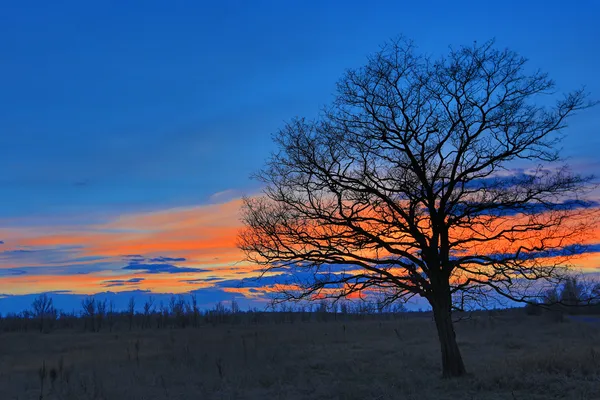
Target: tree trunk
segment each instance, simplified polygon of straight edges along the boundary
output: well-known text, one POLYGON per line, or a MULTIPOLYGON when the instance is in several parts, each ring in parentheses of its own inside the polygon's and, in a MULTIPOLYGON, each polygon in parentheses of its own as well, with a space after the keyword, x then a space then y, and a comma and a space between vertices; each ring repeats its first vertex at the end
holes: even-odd
POLYGON ((451 315, 450 304, 444 300, 433 305, 434 316, 441 348, 443 378, 457 377, 465 375, 466 371, 459 348, 456 341, 456 336, 451 315))

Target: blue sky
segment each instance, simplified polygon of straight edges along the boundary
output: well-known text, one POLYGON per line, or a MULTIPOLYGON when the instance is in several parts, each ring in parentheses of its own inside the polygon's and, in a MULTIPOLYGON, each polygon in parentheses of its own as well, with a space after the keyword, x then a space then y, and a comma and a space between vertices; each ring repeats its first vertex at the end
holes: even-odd
MULTIPOLYGON (((211 194, 229 189, 253 190, 247 175, 259 168, 271 149, 270 135, 286 120, 297 115, 312 116, 330 99, 336 81, 347 68, 359 66, 385 40, 401 33, 409 36, 424 52, 441 53, 449 46, 496 38, 499 46, 507 46, 531 58, 531 66, 545 69, 564 90, 584 85, 600 98, 600 84, 596 74, 600 67, 600 30, 596 21, 600 8, 596 1, 580 1, 567 5, 563 1, 453 2, 426 2, 381 1, 368 6, 363 2, 279 1, 233 2, 40 2, 6 2, 0 15, 0 55, 0 169, 5 172, 0 180, 4 194, 0 204, 0 216, 8 216, 164 207, 208 201, 211 194)), ((597 113, 589 113, 573 122, 595 145, 600 143, 593 131, 598 121, 597 113)), ((590 143, 566 142, 566 146, 581 157, 594 157, 590 143)))
MULTIPOLYGON (((332 98, 336 82, 347 68, 358 67, 387 39, 402 34, 413 39, 421 51, 435 55, 445 52, 447 48, 495 38, 499 47, 509 47, 530 59, 530 66, 548 72, 561 92, 586 86, 594 99, 600 99, 600 25, 600 2, 590 0, 572 1, 518 1, 492 2, 470 1, 378 1, 369 3, 361 1, 206 1, 52 2, 40 1, 4 2, 0 7, 0 186, 0 237, 12 250, 23 248, 26 228, 38 232, 89 232, 127 215, 193 207, 235 199, 261 189, 248 176, 259 168, 272 150, 271 135, 293 116, 313 117, 332 98)), ((599 172, 600 114, 597 107, 574 118, 563 148, 575 168, 588 172, 599 172)), ((48 267, 45 257, 27 263, 27 267, 48 267)), ((177 251, 165 251, 144 256, 178 257, 177 251)), ((0 273, 0 293, 16 292, 3 283, 0 273)), ((77 254, 63 260, 65 265, 84 256, 77 254)), ((102 270, 104 264, 93 264, 89 271, 102 270)), ((34 280, 30 291, 38 290, 34 280)), ((96 263, 114 262, 103 258, 96 263)))

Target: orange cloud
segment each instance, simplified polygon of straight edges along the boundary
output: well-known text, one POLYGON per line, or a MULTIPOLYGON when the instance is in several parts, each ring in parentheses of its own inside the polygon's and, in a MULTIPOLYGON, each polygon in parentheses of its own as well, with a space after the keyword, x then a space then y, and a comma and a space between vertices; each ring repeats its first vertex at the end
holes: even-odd
POLYGON ((179 274, 158 274, 136 273, 137 274, 115 275, 110 276, 99 274, 71 275, 58 276, 54 275, 43 275, 29 276, 25 275, 11 276, 2 278, 2 282, 9 290, 2 289, 2 293, 15 294, 25 294, 35 292, 45 292, 67 290, 77 294, 90 294, 109 290, 113 292, 118 292, 137 289, 163 293, 183 293, 195 289, 210 287, 209 281, 192 286, 181 283, 181 279, 189 278, 193 275, 179 274), (129 279, 134 277, 143 279, 138 284, 108 287, 106 282, 115 279, 129 279))
MULTIPOLYGON (((6 276, 0 278, 3 288, 0 292, 11 293, 21 293, 46 290, 72 290, 78 293, 88 293, 104 289, 101 282, 110 279, 145 278, 135 287, 156 291, 177 293, 191 290, 190 285, 180 282, 185 278, 198 278, 210 276, 217 276, 227 279, 239 279, 252 274, 255 268, 247 265, 237 265, 244 257, 236 246, 236 234, 241 225, 238 214, 241 200, 237 199, 226 203, 131 214, 117 217, 102 224, 79 227, 58 227, 53 230, 49 227, 2 229, 1 233, 10 246, 5 246, 2 250, 29 249, 46 249, 71 248, 73 260, 68 259, 52 265, 82 266, 99 257, 112 260, 114 266, 101 273, 78 275, 61 274, 60 276, 49 274, 6 276), (121 270, 128 262, 122 259, 126 254, 139 254, 147 258, 162 256, 186 258, 179 265, 207 270, 208 272, 167 274, 148 274, 121 270)), ((28 265, 14 258, 0 268, 18 268, 28 265)), ((115 287, 114 290, 124 290, 128 287, 115 287)), ((41 259, 39 265, 47 265, 41 259)), ((194 285, 193 290, 203 286, 194 285)))
MULTIPOLYGON (((257 275, 257 266, 240 263, 244 255, 236 248, 236 238, 241 227, 240 216, 241 199, 236 199, 225 203, 168 209, 154 212, 133 213, 107 219, 104 223, 89 225, 19 227, 17 221, 1 222, 0 237, 6 242, 0 249, 5 250, 31 249, 36 250, 69 248, 63 259, 53 260, 51 266, 65 267, 61 273, 44 273, 43 269, 35 274, 25 273, 20 275, 10 274, 0 275, 0 293, 14 294, 58 290, 71 290, 76 293, 90 293, 108 290, 102 282, 113 279, 144 278, 133 287, 145 290, 179 293, 211 286, 211 281, 201 281, 206 278, 239 279, 257 275), (122 255, 139 254, 145 257, 184 257, 186 261, 176 264, 192 268, 202 268, 205 272, 191 272, 171 274, 155 274, 121 269, 128 264, 122 255), (109 265, 103 269, 83 274, 69 273, 69 268, 85 269, 86 265, 92 265, 100 258, 109 265), (184 282, 186 280, 195 280, 194 285, 184 282), (6 227, 10 224, 17 224, 14 228, 6 227)), ((574 263, 589 271, 600 266, 600 253, 589 253, 577 258, 574 263)), ((24 261, 16 257, 2 262, 0 271, 31 266, 31 260, 24 261)), ((600 242, 600 227, 595 227, 587 232, 586 243, 593 244, 600 242)), ((243 288, 225 290, 243 294, 248 297, 254 297, 259 294, 243 288)), ((109 287, 111 291, 131 290, 132 286, 109 287)), ((49 265, 40 259, 39 266, 49 265)))
POLYGON ((30 247, 80 246, 85 256, 110 256, 117 257, 128 254, 159 255, 169 254, 189 258, 196 263, 205 264, 236 262, 242 260, 242 255, 237 249, 235 243, 237 232, 241 225, 237 215, 241 200, 235 200, 224 204, 175 209, 150 213, 134 214, 120 217, 105 224, 87 227, 85 231, 42 235, 19 239, 19 245, 30 247))

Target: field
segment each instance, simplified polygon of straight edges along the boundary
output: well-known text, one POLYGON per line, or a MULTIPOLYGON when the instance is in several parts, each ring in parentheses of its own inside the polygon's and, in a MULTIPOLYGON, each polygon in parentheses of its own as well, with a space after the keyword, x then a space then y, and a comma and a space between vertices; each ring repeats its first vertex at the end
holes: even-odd
POLYGON ((94 333, 77 330, 57 330, 47 334, 33 332, 0 334, 0 399, 356 399, 558 399, 600 399, 600 327, 573 321, 558 323, 547 318, 514 314, 495 317, 480 316, 457 324, 457 335, 470 376, 447 381, 440 378, 440 356, 433 323, 428 317, 410 317, 395 319, 348 320, 249 324, 207 324, 197 328, 102 331, 94 333))

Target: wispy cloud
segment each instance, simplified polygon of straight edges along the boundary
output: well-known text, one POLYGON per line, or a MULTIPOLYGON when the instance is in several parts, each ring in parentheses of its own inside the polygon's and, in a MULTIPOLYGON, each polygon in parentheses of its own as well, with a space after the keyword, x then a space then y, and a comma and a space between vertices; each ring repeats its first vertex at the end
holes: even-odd
POLYGON ((27 273, 26 271, 22 269, 9 268, 7 269, 0 269, 0 277, 5 276, 13 276, 24 275, 27 273))
POLYGON ((126 266, 122 270, 142 271, 153 274, 160 273, 168 273, 172 274, 179 273, 190 273, 207 272, 208 270, 196 268, 180 267, 170 264, 166 263, 148 264, 138 263, 134 263, 126 266))
POLYGON ((163 256, 152 258, 145 258, 139 255, 126 257, 129 264, 122 269, 126 270, 143 271, 154 274, 159 273, 193 273, 206 272, 207 270, 198 268, 180 267, 170 263, 171 262, 185 262, 187 258, 179 257, 163 257, 163 256))
POLYGON ((178 282, 180 282, 190 284, 204 284, 208 282, 222 281, 224 279, 217 277, 212 276, 214 277, 199 278, 195 279, 183 279, 178 282))
MULTIPOLYGON (((0 221, 0 236, 4 239, 0 254, 0 286, 5 294, 16 295, 46 291, 71 290, 74 295, 96 293, 109 288, 115 292, 125 292, 133 287, 149 293, 185 293, 200 291, 207 296, 214 294, 215 298, 228 299, 237 295, 258 301, 276 285, 303 278, 301 271, 287 271, 258 280, 251 279, 257 276, 259 267, 239 262, 244 258, 235 243, 240 224, 239 219, 240 200, 236 199, 225 203, 119 215, 87 224, 75 220, 69 225, 58 226, 41 224, 37 226, 29 220, 21 225, 18 220, 0 221)), ((584 254, 576 261, 579 266, 592 270, 600 265, 599 229, 591 233, 584 254)))
POLYGON ((186 260, 186 258, 180 257, 176 258, 172 257, 159 257, 155 258, 152 258, 148 260, 151 262, 185 262, 186 260))
POLYGON ((235 189, 229 189, 221 191, 220 191, 213 194, 209 198, 211 202, 217 202, 221 203, 233 200, 240 197, 241 193, 239 190, 235 189))
MULTIPOLYGON (((29 219, 22 224, 18 220, 0 221, 0 234, 10 241, 10 245, 0 252, 0 285, 10 288, 9 293, 24 293, 37 289, 49 291, 69 288, 78 293, 93 293, 111 283, 116 289, 123 280, 144 278, 136 282, 141 288, 154 291, 167 290, 175 293, 189 291, 191 284, 182 282, 182 277, 192 280, 210 276, 218 276, 226 279, 253 273, 253 269, 237 264, 243 257, 235 245, 235 238, 240 225, 238 215, 240 200, 236 199, 225 203, 120 215, 85 225, 77 222, 63 226, 36 226, 29 219)), ((210 280, 194 284, 203 288, 211 286, 210 280)))
POLYGON ((102 284, 105 287, 129 286, 135 286, 137 285, 145 279, 143 278, 132 278, 128 279, 118 279, 103 281, 102 284))

